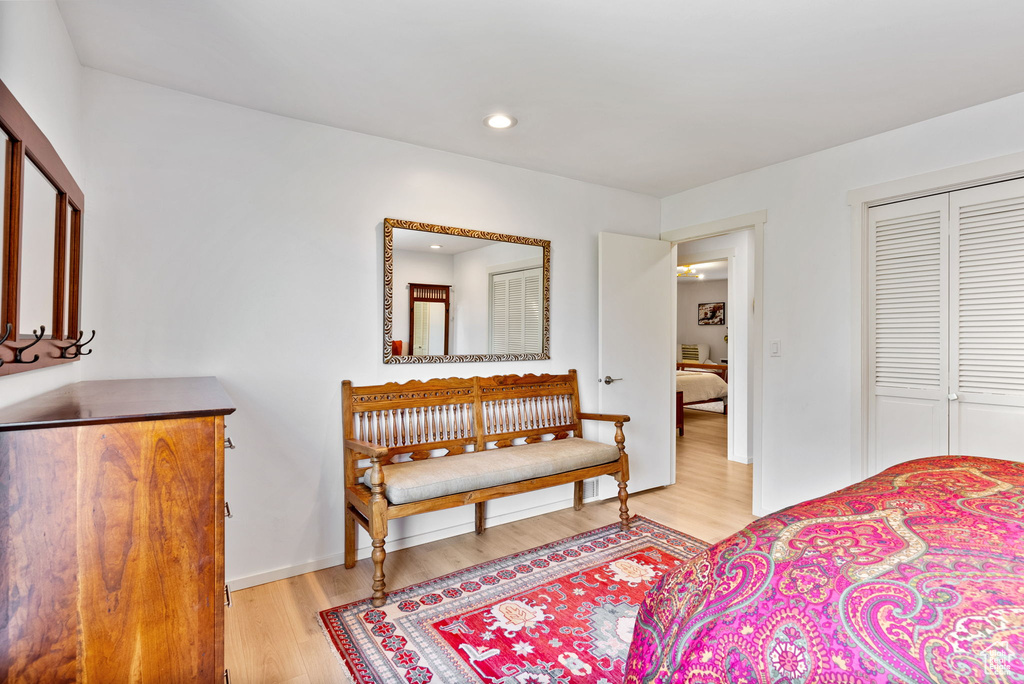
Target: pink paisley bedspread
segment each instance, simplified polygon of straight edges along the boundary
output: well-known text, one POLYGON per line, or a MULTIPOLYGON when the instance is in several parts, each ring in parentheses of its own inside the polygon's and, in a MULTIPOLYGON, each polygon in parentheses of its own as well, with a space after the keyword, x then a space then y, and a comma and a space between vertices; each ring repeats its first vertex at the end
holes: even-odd
POLYGON ((1024 463, 969 457, 937 457, 906 462, 840 491, 766 516, 666 575, 647 596, 639 612, 627 665, 626 682, 689 683, 928 683, 1024 682, 1024 463))

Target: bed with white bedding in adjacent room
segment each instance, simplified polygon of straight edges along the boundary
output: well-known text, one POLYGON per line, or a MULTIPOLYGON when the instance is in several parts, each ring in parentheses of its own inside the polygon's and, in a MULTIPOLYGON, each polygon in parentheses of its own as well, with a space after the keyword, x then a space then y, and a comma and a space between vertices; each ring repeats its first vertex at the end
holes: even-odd
POLYGON ((681 436, 684 432, 684 407, 699 404, 705 404, 722 401, 724 414, 728 411, 728 399, 727 366, 714 364, 678 363, 676 373, 676 426, 681 436))

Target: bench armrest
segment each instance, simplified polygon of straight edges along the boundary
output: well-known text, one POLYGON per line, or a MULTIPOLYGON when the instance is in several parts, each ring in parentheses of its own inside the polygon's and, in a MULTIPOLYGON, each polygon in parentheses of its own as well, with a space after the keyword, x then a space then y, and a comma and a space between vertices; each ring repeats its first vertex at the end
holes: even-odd
POLYGON ((623 423, 631 421, 629 415, 619 414, 582 413, 577 416, 582 420, 595 420, 613 422, 621 422, 623 423))
POLYGON ((388 451, 387 447, 359 440, 345 439, 344 442, 345 447, 366 455, 371 458, 381 458, 387 455, 388 451))

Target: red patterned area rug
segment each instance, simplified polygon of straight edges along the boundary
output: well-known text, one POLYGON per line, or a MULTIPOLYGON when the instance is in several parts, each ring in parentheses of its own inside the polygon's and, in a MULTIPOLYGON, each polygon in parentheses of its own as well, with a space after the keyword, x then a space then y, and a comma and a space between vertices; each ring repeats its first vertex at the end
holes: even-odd
POLYGON ((368 599, 320 612, 320 621, 356 683, 453 684, 480 682, 491 684, 553 684, 574 683, 613 684, 621 681, 636 613, 646 591, 669 569, 707 549, 709 544, 636 515, 628 532, 622 532, 616 524, 476 566, 391 593, 385 606, 374 608, 368 599))

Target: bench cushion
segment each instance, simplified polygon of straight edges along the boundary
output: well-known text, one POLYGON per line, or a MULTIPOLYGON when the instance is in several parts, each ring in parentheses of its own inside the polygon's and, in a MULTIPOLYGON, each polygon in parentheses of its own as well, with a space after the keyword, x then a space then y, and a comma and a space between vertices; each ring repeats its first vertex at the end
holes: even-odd
MULTIPOLYGON (((618 447, 578 438, 569 438, 501 448, 394 464, 383 466, 386 489, 386 497, 391 504, 401 504, 430 499, 463 492, 474 491, 612 462, 619 458, 618 447)), ((371 473, 367 471, 361 480, 369 487, 371 473)))

